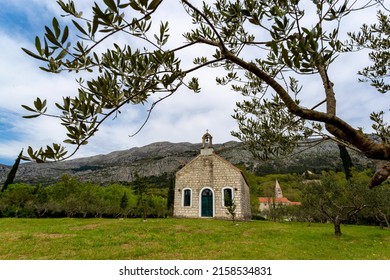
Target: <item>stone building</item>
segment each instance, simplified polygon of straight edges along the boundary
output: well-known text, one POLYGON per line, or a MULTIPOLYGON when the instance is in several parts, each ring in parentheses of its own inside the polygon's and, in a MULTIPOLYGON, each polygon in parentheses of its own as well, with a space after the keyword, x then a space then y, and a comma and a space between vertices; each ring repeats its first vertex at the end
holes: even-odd
POLYGON ((227 206, 233 201, 236 207, 236 219, 241 220, 247 220, 251 218, 249 187, 240 169, 215 153, 212 146, 212 137, 208 132, 202 136, 202 147, 199 155, 191 161, 176 173, 174 204, 174 217, 199 218, 206 218, 229 219, 230 217, 227 211, 227 206))

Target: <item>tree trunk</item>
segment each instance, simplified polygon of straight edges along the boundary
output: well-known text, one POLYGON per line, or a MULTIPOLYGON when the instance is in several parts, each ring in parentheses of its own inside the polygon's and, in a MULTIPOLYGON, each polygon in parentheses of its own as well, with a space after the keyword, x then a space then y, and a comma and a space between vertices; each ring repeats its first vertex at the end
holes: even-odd
POLYGON ((388 230, 390 230, 390 224, 389 220, 388 220, 386 215, 381 211, 379 211, 379 213, 382 217, 386 224, 388 230))
POLYGON ((388 217, 384 217, 385 222, 387 226, 387 229, 390 230, 390 224, 387 218, 388 217))
POLYGON ((341 230, 341 219, 340 221, 339 217, 336 217, 334 220, 334 232, 336 236, 340 236, 342 235, 341 230))

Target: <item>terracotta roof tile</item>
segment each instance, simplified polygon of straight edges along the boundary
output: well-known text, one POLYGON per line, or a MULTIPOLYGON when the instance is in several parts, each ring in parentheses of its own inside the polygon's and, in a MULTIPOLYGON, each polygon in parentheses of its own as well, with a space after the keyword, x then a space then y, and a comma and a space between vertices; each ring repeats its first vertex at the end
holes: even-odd
POLYGON ((258 197, 258 201, 261 203, 284 203, 290 205, 301 205, 301 202, 292 202, 287 199, 289 198, 284 197, 280 198, 268 197, 258 197))

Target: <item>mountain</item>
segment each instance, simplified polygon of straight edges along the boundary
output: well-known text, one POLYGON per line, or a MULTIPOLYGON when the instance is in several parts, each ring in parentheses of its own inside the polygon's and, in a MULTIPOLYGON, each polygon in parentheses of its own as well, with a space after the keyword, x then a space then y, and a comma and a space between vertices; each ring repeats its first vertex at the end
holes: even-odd
MULTIPOLYGON (((24 182, 34 184, 48 184, 58 181, 64 173, 74 176, 82 181, 89 181, 100 184, 106 184, 118 182, 123 183, 131 182, 136 174, 142 177, 159 176, 174 173, 199 154, 201 144, 183 143, 157 142, 143 147, 138 147, 127 150, 113 152, 108 154, 76 159, 53 163, 21 163, 14 182, 24 182)), ((215 152, 234 164, 243 166, 259 175, 278 173, 302 173, 307 170, 318 172, 324 170, 342 170, 342 166, 337 145, 332 141, 323 142, 310 149, 299 148, 291 156, 265 161, 255 160, 251 153, 247 151, 242 143, 231 141, 226 143, 213 145, 215 152)), ((354 165, 360 169, 369 167, 371 163, 365 158, 354 152, 350 151, 354 165)), ((4 182, 11 166, 0 165, 0 184, 4 182)))

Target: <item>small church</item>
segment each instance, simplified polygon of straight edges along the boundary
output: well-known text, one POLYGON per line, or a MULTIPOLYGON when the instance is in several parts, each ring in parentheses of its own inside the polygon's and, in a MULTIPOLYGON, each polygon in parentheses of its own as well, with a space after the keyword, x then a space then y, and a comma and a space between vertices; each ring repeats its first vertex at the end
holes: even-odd
POLYGON ((233 202, 236 207, 235 213, 237 220, 249 220, 251 216, 249 187, 240 169, 235 166, 214 152, 212 141, 212 137, 207 131, 202 138, 202 144, 200 154, 192 160, 176 173, 174 203, 174 217, 230 219, 227 208, 233 202))

